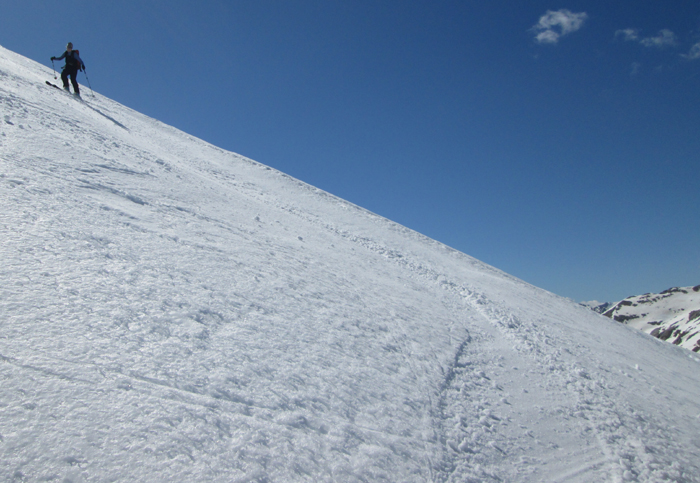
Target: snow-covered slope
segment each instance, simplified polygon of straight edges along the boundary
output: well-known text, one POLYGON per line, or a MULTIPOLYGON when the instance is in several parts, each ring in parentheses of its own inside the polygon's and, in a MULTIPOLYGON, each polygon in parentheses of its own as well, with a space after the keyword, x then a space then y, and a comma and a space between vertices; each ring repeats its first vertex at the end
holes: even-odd
POLYGON ((560 297, 534 287, 441 244, 251 160, 217 148, 97 95, 82 102, 44 84, 52 71, 0 47, 0 389, 0 477, 1 481, 412 482, 700 481, 700 364, 695 354, 658 341, 560 297))
POLYGON ((675 287, 658 294, 651 293, 639 296, 629 297, 613 305, 605 311, 604 315, 613 319, 650 334, 655 337, 696 352, 700 351, 700 285, 693 287, 675 287))

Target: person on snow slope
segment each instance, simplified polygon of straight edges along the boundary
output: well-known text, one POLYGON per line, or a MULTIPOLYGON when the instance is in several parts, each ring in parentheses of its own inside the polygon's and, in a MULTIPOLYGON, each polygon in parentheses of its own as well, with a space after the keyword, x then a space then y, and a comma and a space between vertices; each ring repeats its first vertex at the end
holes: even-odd
POLYGON ((59 57, 51 57, 51 61, 66 59, 66 63, 62 70, 61 76, 64 90, 70 92, 68 81, 69 75, 76 96, 80 96, 79 86, 76 79, 77 73, 80 70, 85 70, 85 65, 79 55, 78 51, 73 51, 73 45, 70 41, 66 47, 66 51, 59 57))

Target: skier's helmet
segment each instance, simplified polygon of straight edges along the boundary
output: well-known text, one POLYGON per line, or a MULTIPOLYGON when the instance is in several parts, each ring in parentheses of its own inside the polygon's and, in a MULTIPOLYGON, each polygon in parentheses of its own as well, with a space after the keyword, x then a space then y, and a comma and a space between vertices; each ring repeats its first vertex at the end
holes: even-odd
POLYGON ((69 50, 72 50, 73 46, 72 42, 68 42, 67 46, 65 47, 69 50))

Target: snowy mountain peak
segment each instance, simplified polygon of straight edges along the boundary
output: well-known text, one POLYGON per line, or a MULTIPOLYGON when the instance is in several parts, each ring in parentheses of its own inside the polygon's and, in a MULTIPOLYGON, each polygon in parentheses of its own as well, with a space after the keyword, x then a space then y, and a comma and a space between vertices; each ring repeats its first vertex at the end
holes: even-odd
POLYGON ((608 310, 613 304, 608 302, 590 301, 586 302, 582 302, 579 304, 590 309, 597 313, 602 314, 608 310))
POLYGON ((0 47, 0 259, 0 473, 5 481, 410 482, 700 481, 697 452, 700 429, 700 363, 694 354, 655 340, 571 302, 530 285, 408 229, 244 157, 217 148, 96 94, 83 102, 45 84, 53 71, 0 47))
POLYGON ((693 287, 674 287, 657 294, 650 293, 639 296, 629 297, 613 305, 605 311, 604 315, 622 323, 643 331, 655 337, 696 352, 700 351, 700 285, 693 287))

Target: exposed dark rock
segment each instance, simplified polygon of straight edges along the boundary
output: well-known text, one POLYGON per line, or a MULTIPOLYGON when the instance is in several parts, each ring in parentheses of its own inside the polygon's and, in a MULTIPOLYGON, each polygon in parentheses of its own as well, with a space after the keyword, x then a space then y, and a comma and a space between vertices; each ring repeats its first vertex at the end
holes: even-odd
POLYGON ((661 340, 665 341, 669 339, 673 334, 673 333, 676 328, 675 326, 671 326, 662 331, 657 337, 661 340))
POLYGON ((690 312, 688 320, 689 322, 694 320, 695 319, 700 318, 700 310, 696 310, 690 312))
POLYGON ((674 345, 680 345, 683 341, 684 338, 691 332, 690 330, 681 332, 680 330, 679 330, 673 334, 678 336, 677 337, 673 342, 674 345))
MULTIPOLYGON (((655 297, 650 298, 647 296, 645 296, 645 298, 639 300, 639 303, 642 304, 652 304, 656 302, 656 301, 660 299, 655 297)), ((671 296, 670 294, 667 295, 659 298, 665 298, 663 297, 671 296)))

